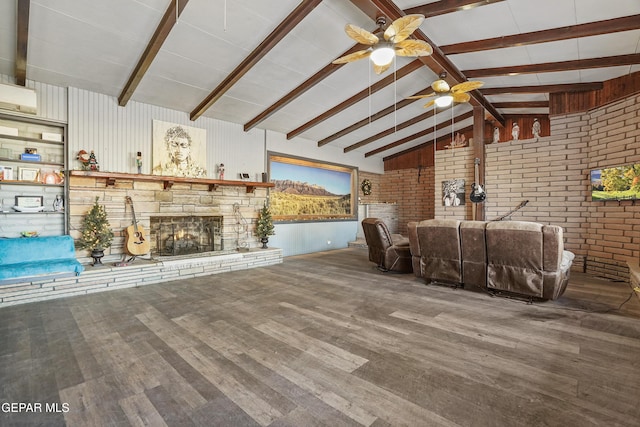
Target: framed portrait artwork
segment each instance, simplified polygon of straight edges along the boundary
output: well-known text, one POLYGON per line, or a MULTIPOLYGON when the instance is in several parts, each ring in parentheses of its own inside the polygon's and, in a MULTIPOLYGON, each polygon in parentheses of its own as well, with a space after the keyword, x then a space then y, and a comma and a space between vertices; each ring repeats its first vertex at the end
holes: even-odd
POLYGON ((451 207, 463 205, 465 204, 465 179, 452 179, 450 180, 442 181, 443 206, 451 207))
POLYGON ((357 192, 355 188, 357 177, 357 169, 353 167, 288 156, 270 152, 268 165, 270 181, 276 185, 270 192, 270 208, 275 221, 290 221, 353 220, 357 220, 357 210, 355 198, 357 192))
POLYGON ((206 165, 206 130, 188 126, 153 120, 153 166, 152 171, 154 175, 160 175, 182 177, 207 178, 206 165))

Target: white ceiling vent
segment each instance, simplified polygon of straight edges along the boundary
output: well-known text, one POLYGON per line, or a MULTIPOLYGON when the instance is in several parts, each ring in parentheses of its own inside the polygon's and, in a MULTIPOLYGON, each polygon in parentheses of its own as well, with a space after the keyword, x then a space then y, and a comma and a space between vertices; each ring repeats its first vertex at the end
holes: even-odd
POLYGON ((9 110, 24 113, 33 114, 37 114, 37 96, 35 90, 13 85, 0 84, 0 109, 9 110))

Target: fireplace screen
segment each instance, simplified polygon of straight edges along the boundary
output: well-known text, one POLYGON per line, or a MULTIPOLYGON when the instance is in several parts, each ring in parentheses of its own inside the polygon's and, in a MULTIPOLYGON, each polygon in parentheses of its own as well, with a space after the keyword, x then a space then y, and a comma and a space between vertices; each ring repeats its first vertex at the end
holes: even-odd
POLYGON ((173 217, 152 217, 150 223, 152 240, 155 244, 155 249, 152 244, 152 254, 160 256, 171 256, 193 254, 223 250, 222 227, 222 217, 216 216, 212 217, 196 216, 175 216, 173 217))

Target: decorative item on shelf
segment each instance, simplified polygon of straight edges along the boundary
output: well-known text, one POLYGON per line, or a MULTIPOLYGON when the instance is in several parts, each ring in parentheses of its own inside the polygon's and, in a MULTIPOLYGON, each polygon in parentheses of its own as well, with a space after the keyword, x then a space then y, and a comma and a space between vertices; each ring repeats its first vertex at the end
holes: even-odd
POLYGON ((110 248, 114 235, 110 227, 107 217, 106 209, 98 203, 99 197, 96 197, 93 205, 83 219, 80 238, 76 242, 77 249, 88 249, 92 251, 91 255, 94 261, 92 265, 102 264, 101 259, 104 255, 104 249, 110 248))
POLYGON ((99 171, 99 165, 96 158, 94 151, 92 150, 89 157, 89 170, 94 171, 99 171))
POLYGON ((18 212, 39 212, 44 209, 43 202, 43 196, 15 196, 15 205, 13 209, 18 212))
POLYGON ((42 169, 40 175, 40 179, 43 184, 59 184, 63 181, 59 171, 51 170, 50 169, 46 170, 42 169))
POLYGON ((217 169, 219 177, 220 180, 224 180, 225 169, 225 165, 222 163, 220 163, 217 167, 217 169))
POLYGON ((13 180, 13 167, 9 166, 0 166, 0 181, 3 180, 13 180))
POLYGON ((494 127, 493 136, 493 143, 499 143, 500 136, 500 132, 498 127, 494 127))
POLYGON ((88 152, 84 150, 80 150, 77 155, 76 159, 81 162, 81 170, 90 170, 89 166, 89 162, 90 156, 88 152))
POLYGON ((24 153, 20 154, 20 160, 25 161, 41 162, 41 155, 36 152, 38 150, 27 148, 24 153), (28 150, 32 150, 34 152, 26 151, 28 150))
POLYGON ((519 126, 515 121, 512 126, 512 138, 514 141, 519 139, 520 126, 519 128, 519 126))
POLYGON ((29 168, 21 167, 18 169, 19 173, 19 180, 22 181, 28 181, 33 182, 38 181, 38 175, 39 177, 40 170, 36 168, 29 168))
POLYGON ((456 133, 450 145, 445 146, 445 148, 449 149, 458 148, 464 147, 468 145, 465 136, 460 134, 461 133, 456 133))
POLYGON ((363 193, 363 195, 367 196, 371 194, 372 190, 372 184, 370 180, 368 179, 364 179, 361 184, 361 189, 363 193))
POLYGON ((265 201, 262 209, 259 211, 258 216, 255 233, 257 237, 259 237, 262 244, 262 249, 267 249, 268 236, 275 234, 273 222, 271 213, 265 201))
POLYGON ((540 136, 541 127, 540 123, 537 118, 534 118, 534 121, 532 127, 532 133, 534 138, 539 138, 540 136))
POLYGON ((61 134, 44 132, 41 134, 41 138, 46 141, 61 142, 62 142, 62 136, 61 134))
POLYGON ((53 210, 56 212, 60 212, 64 211, 64 199, 62 195, 56 195, 55 199, 53 203, 53 210))
POLYGON ((142 173, 142 155, 140 151, 138 151, 136 157, 136 159, 137 173, 140 174, 142 173))

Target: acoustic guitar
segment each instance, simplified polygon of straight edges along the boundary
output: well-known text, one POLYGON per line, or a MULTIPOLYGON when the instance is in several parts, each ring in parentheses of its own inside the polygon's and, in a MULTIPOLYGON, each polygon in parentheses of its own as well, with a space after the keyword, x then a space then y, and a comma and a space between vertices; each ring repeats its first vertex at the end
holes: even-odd
POLYGON ((486 197, 486 193, 483 187, 479 182, 479 171, 478 167, 480 163, 480 159, 476 157, 474 162, 475 172, 475 181, 472 185, 472 190, 470 196, 470 200, 474 203, 479 203, 485 201, 486 197))
POLYGON ((145 237, 145 232, 142 226, 137 223, 133 202, 130 196, 126 196, 126 200, 131 206, 133 220, 132 224, 125 229, 127 237, 126 244, 126 249, 128 253, 134 256, 142 255, 148 253, 150 250, 150 242, 145 237))

